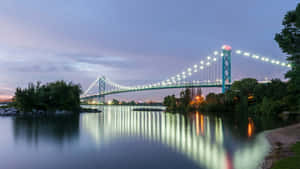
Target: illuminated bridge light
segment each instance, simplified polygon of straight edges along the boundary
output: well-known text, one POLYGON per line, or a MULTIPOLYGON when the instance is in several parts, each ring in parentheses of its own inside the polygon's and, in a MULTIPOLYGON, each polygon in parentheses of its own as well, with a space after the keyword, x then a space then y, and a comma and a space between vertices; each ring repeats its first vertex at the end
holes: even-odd
POLYGON ((268 62, 269 62, 269 58, 265 58, 265 61, 268 62))
POLYGON ((287 64, 283 63, 280 65, 284 66, 287 64))
POLYGON ((190 72, 187 74, 190 76, 193 74, 190 72))
POLYGON ((188 68, 187 71, 190 72, 193 70, 190 68, 188 68))
POLYGON ((184 75, 187 73, 183 72, 181 73, 184 75))
POLYGON ((209 56, 207 56, 207 59, 210 60, 212 58, 209 56))
POLYGON ((204 64, 204 61, 200 61, 201 64, 204 64))
POLYGON ((244 56, 250 56, 250 53, 246 52, 245 51, 244 56))
POLYGON ((265 61, 265 58, 263 57, 260 59, 263 61, 265 61))
POLYGON ((213 58, 213 61, 217 61, 217 58, 213 58))
POLYGON ((271 60, 271 63, 275 63, 275 60, 271 60))
POLYGON ((210 64, 210 62, 207 62, 206 65, 209 66, 210 64))
POLYGON ((194 69, 195 74, 197 71, 197 69, 194 69))
POLYGON ((236 54, 241 54, 243 52, 240 50, 236 50, 236 54))
POLYGON ((278 61, 276 61, 276 64, 280 64, 280 62, 278 61))
POLYGON ((205 68, 202 66, 200 66, 201 71, 203 69, 205 68))
POLYGON ((214 51, 214 55, 218 55, 219 52, 218 51, 214 51))
POLYGON ((288 64, 287 67, 291 67, 291 64, 288 64))
POLYGON ((197 68, 198 65, 197 66, 195 63, 194 68, 197 68))
POLYGON ((228 51, 232 50, 232 47, 228 45, 223 45, 222 48, 223 50, 227 50, 228 51))
POLYGON ((219 55, 222 57, 225 55, 222 53, 219 55))

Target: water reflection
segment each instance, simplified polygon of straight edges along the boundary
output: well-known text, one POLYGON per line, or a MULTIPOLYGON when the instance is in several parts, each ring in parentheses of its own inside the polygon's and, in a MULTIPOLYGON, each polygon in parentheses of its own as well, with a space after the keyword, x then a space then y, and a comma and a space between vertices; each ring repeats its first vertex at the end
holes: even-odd
MULTIPOLYGON (((242 168, 247 169, 257 168, 257 164, 261 161, 268 150, 268 145, 264 137, 261 135, 256 136, 255 139, 245 142, 237 141, 226 126, 224 126, 222 118, 206 116, 198 112, 189 116, 185 116, 180 114, 171 114, 159 112, 154 112, 132 111, 133 107, 123 106, 107 106, 103 108, 104 113, 98 114, 89 114, 81 116, 80 123, 82 129, 93 139, 95 144, 101 145, 114 140, 118 140, 124 137, 132 137, 155 142, 160 143, 179 153, 183 154, 199 166, 210 169, 238 169, 242 168)), ((254 123, 249 120, 248 135, 253 136, 254 123)))
POLYGON ((253 135, 254 131, 254 123, 252 119, 253 118, 248 118, 248 137, 251 137, 253 135))
POLYGON ((14 140, 17 142, 25 142, 28 144, 39 144, 39 142, 53 142, 58 144, 62 144, 66 142, 73 141, 77 140, 79 136, 79 115, 68 115, 64 116, 63 115, 59 116, 52 116, 40 118, 22 118, 18 117, 13 120, 14 140))

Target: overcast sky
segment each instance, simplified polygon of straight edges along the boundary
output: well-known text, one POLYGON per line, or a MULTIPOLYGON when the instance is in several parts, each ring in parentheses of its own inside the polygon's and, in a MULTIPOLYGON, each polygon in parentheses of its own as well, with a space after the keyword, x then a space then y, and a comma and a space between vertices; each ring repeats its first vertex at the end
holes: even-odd
MULTIPOLYGON (((97 76, 102 74, 119 83, 140 83, 144 81, 161 80, 184 69, 210 54, 216 49, 220 49, 223 44, 229 44, 235 49, 242 49, 262 55, 284 60, 284 55, 274 40, 274 34, 280 31, 282 19, 287 11, 295 9, 298 0, 184 0, 72 0, 28 0, 24 1, 18 0, 0 0, 0 98, 12 95, 16 86, 25 87, 27 83, 37 81, 48 82, 62 79, 81 84, 84 90, 97 76)), ((269 65, 250 63, 243 58, 235 57, 233 63, 233 74, 240 77, 276 75, 283 74, 287 69, 274 69, 269 65)), ((162 92, 153 92, 152 99, 160 98, 162 92)), ((143 98, 147 98, 150 93, 145 92, 143 98)))

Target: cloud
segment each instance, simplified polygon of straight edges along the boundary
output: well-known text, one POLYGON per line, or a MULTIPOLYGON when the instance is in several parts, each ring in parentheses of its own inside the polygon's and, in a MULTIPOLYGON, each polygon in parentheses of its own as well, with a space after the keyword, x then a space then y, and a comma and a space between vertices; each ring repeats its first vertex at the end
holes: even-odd
MULTIPOLYGON (((44 82, 64 79, 81 83, 84 88, 99 75, 105 75, 114 80, 119 80, 123 82, 141 80, 161 80, 186 68, 186 66, 192 65, 225 43, 229 43, 235 48, 242 48, 266 56, 283 55, 273 40, 274 33, 279 31, 282 18, 287 10, 295 8, 294 2, 273 1, 271 7, 268 1, 251 0, 243 1, 234 0, 230 1, 182 1, 175 3, 170 0, 162 0, 145 1, 135 0, 121 1, 104 0, 100 1, 95 0, 87 1, 79 0, 71 3, 66 1, 56 0, 44 2, 36 0, 19 1, 15 0, 1 0, 0 5, 0 73, 0 83, 7 83, 9 87, 25 86, 28 82, 40 80, 44 82), (247 5, 250 10, 243 8, 247 5)), ((233 71, 240 72, 245 65, 235 65, 233 71)), ((253 70, 253 74, 260 75, 264 70, 258 68, 253 70)), ((236 57, 232 60, 241 60, 236 57)))

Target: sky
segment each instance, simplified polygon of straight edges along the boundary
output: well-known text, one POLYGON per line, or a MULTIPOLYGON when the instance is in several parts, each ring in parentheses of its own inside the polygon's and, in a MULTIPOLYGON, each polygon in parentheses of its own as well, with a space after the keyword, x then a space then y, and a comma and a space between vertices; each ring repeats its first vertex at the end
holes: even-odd
MULTIPOLYGON (((138 84, 150 81, 159 81, 179 72, 208 55, 225 44, 231 45, 233 49, 242 49, 262 55, 285 60, 285 55, 281 51, 274 39, 275 33, 280 32, 282 20, 287 11, 294 10, 299 0, 270 1, 252 0, 191 0, 187 1, 161 0, 53 0, 42 1, 37 0, 1 0, 0 5, 0 99, 12 96, 16 87, 26 87, 29 82, 40 81, 44 83, 59 80, 71 81, 80 84, 84 90, 100 75, 104 75, 112 80, 122 84, 138 84)), ((237 77, 253 77, 268 76, 268 74, 282 76, 287 69, 279 69, 265 64, 252 63, 244 58, 233 58, 233 74, 237 77)), ((175 90, 164 91, 146 92, 117 96, 129 99, 134 96, 139 99, 161 99, 164 94, 172 94, 175 90)))

